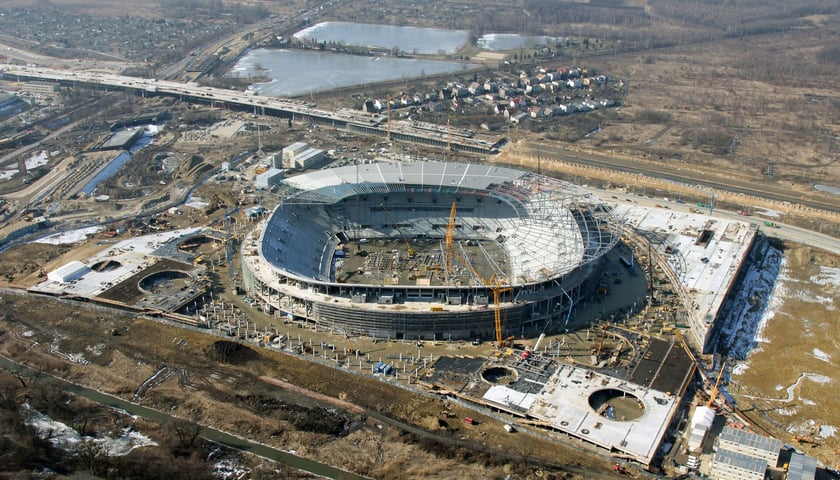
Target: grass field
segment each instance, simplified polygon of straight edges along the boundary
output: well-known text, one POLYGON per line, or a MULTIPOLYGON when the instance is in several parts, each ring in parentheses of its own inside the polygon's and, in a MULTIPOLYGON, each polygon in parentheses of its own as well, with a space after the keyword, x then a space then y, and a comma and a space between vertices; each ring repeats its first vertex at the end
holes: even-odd
POLYGON ((813 251, 807 247, 798 246, 786 249, 778 279, 770 296, 769 304, 758 331, 757 346, 745 360, 735 367, 729 390, 738 402, 740 408, 761 422, 780 439, 834 467, 838 465, 837 450, 840 446, 836 431, 840 424, 840 414, 835 407, 840 390, 836 375, 837 363, 840 359, 840 324, 836 315, 840 293, 840 259, 813 251), (800 444, 793 439, 794 435, 807 437, 817 443, 800 444))

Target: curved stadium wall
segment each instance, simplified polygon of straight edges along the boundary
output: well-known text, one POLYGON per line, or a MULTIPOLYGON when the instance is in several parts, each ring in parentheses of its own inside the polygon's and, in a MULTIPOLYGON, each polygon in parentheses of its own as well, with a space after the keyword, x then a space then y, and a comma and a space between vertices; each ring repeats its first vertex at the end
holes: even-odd
MULTIPOLYGON (((419 161, 415 162, 380 162, 321 170, 285 180, 279 189, 280 204, 245 237, 242 246, 243 288, 263 302, 270 311, 350 335, 436 340, 494 338, 497 307, 506 337, 563 329, 578 301, 597 289, 599 260, 619 239, 618 223, 598 200, 572 184, 521 170, 485 165, 419 161), (459 281, 396 281, 380 277, 349 282, 336 278, 337 266, 349 252, 341 247, 394 241, 440 245, 441 258, 445 258, 447 231, 452 233, 451 249, 461 267, 459 281), (453 202, 457 210, 457 221, 449 228, 450 215, 453 202), (494 290, 498 292, 500 302, 494 303, 494 290), (476 252, 470 257, 464 245, 476 252)), ((424 278, 435 278, 435 270, 424 278)))

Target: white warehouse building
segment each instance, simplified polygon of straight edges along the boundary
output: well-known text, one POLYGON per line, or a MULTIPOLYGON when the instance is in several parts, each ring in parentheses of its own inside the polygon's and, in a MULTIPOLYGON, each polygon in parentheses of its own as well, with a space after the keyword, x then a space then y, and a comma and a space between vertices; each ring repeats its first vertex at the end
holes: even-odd
POLYGON ((303 142, 297 142, 285 147, 282 151, 282 167, 288 169, 304 170, 316 167, 323 163, 326 158, 323 150, 312 148, 303 142))
POLYGON ((81 277, 88 273, 91 270, 85 264, 79 261, 72 261, 48 273, 47 278, 51 281, 62 283, 68 283, 81 277))

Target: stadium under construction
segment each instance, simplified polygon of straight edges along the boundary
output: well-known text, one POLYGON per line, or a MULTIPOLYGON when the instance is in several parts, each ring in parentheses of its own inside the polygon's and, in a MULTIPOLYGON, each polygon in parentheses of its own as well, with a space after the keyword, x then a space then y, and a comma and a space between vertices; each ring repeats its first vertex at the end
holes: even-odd
POLYGON ((498 166, 420 161, 416 162, 379 162, 318 171, 286 179, 280 189, 281 202, 271 214, 246 236, 242 246, 243 285, 248 292, 289 317, 347 334, 396 339, 497 339, 563 329, 576 303, 596 289, 599 259, 617 243, 621 234, 618 224, 597 199, 571 184, 537 174, 498 166))

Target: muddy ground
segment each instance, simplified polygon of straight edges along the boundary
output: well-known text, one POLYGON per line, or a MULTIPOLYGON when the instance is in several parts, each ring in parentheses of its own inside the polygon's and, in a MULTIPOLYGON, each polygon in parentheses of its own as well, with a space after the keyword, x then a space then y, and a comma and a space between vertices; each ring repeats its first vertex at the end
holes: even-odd
POLYGON ((218 345, 219 337, 165 325, 155 321, 125 316, 106 309, 91 310, 55 300, 3 294, 0 353, 100 390, 198 422, 213 426, 308 457, 376 478, 500 478, 511 472, 518 478, 596 478, 609 475, 609 460, 579 453, 574 447, 504 432, 500 423, 441 400, 425 397, 372 380, 304 361, 289 355, 246 347, 236 352, 218 345), (258 380, 259 376, 273 377, 356 405, 370 414, 359 414, 288 392, 258 380), (420 436, 399 425, 403 422, 421 427, 432 434, 420 436), (482 424, 470 427, 459 420, 466 415, 480 418, 482 424), (392 418, 395 425, 388 424, 381 416, 392 418))

